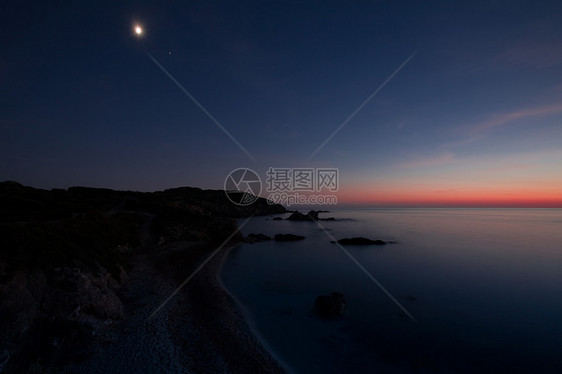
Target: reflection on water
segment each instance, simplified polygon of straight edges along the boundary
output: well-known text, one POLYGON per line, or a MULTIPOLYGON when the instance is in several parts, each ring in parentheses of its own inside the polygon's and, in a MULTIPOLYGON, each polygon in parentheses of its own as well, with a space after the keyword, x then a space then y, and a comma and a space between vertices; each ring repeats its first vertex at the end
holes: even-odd
POLYGON ((329 239, 313 222, 269 221, 264 217, 256 217, 244 229, 245 234, 252 232, 268 234, 289 233, 304 235, 306 239, 299 242, 268 242, 245 244, 231 252, 222 274, 225 285, 244 304, 261 335, 296 372, 361 372, 379 370, 389 373, 430 372, 562 372, 562 209, 397 209, 393 210, 340 210, 325 215, 352 220, 323 221, 322 225, 336 238, 359 236, 398 242, 384 246, 346 247, 417 319, 418 325, 401 315, 399 310, 329 239), (338 290, 345 294, 348 305, 344 316, 331 320, 320 319, 310 312, 316 296, 338 290))

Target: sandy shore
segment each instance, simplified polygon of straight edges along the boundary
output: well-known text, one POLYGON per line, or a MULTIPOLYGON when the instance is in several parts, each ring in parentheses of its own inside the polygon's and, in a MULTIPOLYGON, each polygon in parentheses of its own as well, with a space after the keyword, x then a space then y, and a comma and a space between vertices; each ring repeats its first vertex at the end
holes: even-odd
POLYGON ((188 243, 180 243, 160 248, 150 253, 137 256, 132 264, 128 279, 118 293, 124 305, 125 319, 99 333, 101 343, 96 355, 87 361, 67 369, 67 372, 94 373, 121 373, 125 372, 146 373, 163 372, 186 373, 282 373, 286 371, 263 346, 248 325, 240 307, 222 286, 218 276, 230 248, 224 248, 162 308, 155 315, 150 316, 173 291, 183 282, 214 248, 207 245, 195 245, 188 243))
MULTIPOLYGON (((190 363, 195 372, 264 373, 284 373, 283 368, 262 345, 249 327, 240 307, 223 287, 218 277, 224 261, 232 247, 221 250, 186 286, 180 302, 176 303, 173 309, 175 317, 170 319, 174 324, 169 327, 175 332, 174 339, 177 345, 181 347, 187 356, 198 361, 190 363), (191 323, 186 323, 182 316, 188 317, 191 323)), ((180 272, 180 279, 184 280, 187 274, 180 272)))

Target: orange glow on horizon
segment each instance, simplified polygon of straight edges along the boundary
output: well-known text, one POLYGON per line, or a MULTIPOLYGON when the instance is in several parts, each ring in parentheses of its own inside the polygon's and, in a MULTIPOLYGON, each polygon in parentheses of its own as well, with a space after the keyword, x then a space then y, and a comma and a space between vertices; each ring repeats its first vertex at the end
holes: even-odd
POLYGON ((455 206, 508 207, 543 207, 562 208, 562 189, 547 188, 523 189, 515 188, 511 189, 491 188, 455 189, 456 188, 438 190, 425 187, 407 189, 403 188, 375 188, 370 189, 360 188, 341 189, 338 193, 338 203, 354 205, 412 206, 455 206))

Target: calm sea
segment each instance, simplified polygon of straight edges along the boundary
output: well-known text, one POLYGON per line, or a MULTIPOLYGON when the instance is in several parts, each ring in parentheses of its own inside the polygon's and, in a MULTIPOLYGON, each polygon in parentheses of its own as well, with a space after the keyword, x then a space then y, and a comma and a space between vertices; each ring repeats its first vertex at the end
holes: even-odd
POLYGON ((374 209, 370 210, 335 210, 320 217, 335 217, 337 221, 321 221, 322 229, 313 222, 272 221, 270 217, 254 217, 241 231, 267 234, 288 233, 304 235, 307 239, 297 242, 266 242, 242 245, 230 252, 221 275, 224 284, 244 307, 257 332, 277 356, 297 373, 361 373, 370 372, 399 373, 562 373, 562 209, 374 209), (397 242, 383 246, 346 246, 350 253, 413 315, 417 323, 405 316, 398 306, 335 245, 330 243, 328 233, 337 239, 358 236, 397 242), (326 320, 312 313, 315 297, 336 291, 344 293, 348 306, 342 316, 326 320))

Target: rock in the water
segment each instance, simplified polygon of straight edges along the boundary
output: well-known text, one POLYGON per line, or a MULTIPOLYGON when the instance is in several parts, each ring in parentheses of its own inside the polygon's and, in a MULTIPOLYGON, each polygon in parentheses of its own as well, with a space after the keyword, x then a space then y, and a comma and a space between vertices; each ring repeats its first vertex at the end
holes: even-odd
POLYGON ((254 243, 259 242, 272 240, 272 238, 266 235, 260 233, 258 234, 250 233, 245 239, 244 237, 244 242, 249 243, 254 243))
POLYGON ((352 238, 345 238, 338 240, 339 245, 340 244, 347 245, 383 245, 387 243, 381 240, 372 240, 367 238, 361 237, 354 237, 352 238))
POLYGON ((284 219, 281 217, 275 217, 271 220, 276 221, 280 221, 284 219))
POLYGON ((345 312, 346 301, 344 296, 342 293, 334 292, 328 295, 322 295, 317 297, 315 303, 315 312, 321 316, 330 317, 341 315, 345 312))
POLYGON ((303 236, 291 234, 276 234, 274 237, 275 241, 296 241, 305 239, 305 237, 303 236))
POLYGON ((298 211, 296 211, 290 215, 287 219, 287 220, 296 221, 314 221, 318 220, 318 212, 313 210, 310 210, 306 215, 301 213, 298 211))

